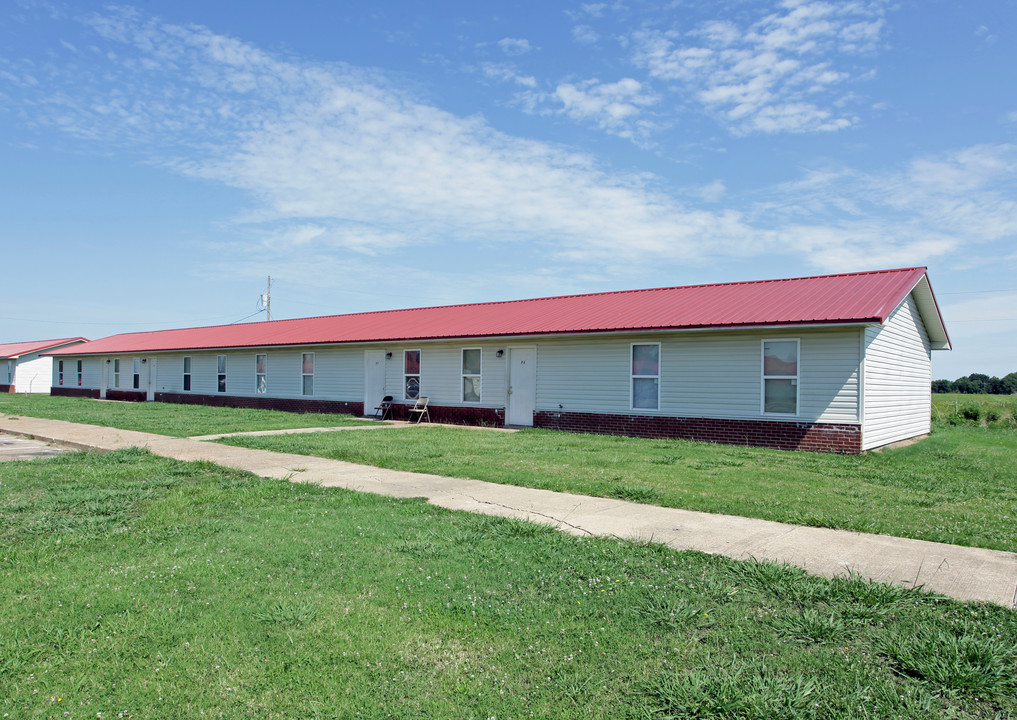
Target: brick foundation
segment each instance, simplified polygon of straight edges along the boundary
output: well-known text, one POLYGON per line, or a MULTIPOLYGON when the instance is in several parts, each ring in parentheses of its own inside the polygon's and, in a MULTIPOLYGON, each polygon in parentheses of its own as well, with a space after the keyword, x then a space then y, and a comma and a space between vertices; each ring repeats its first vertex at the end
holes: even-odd
POLYGON ((534 415, 534 427, 575 432, 620 435, 649 438, 673 438, 736 445, 769 447, 777 449, 856 454, 861 453, 861 429, 859 425, 772 421, 720 419, 543 411, 536 411, 534 415))
POLYGON ((328 413, 361 415, 363 411, 363 402, 352 402, 308 399, 299 398, 243 397, 239 396, 157 392, 154 399, 159 402, 213 406, 278 410, 299 413, 328 413))
MULTIPOLYGON (((428 410, 431 421, 437 423, 500 427, 504 426, 503 410, 499 408, 492 408, 461 406, 443 406, 429 405, 428 410)), ((393 404, 392 412, 389 418, 399 420, 409 420, 409 411, 414 404, 393 404)))
POLYGON ((107 389, 106 395, 106 399, 111 400, 131 402, 144 402, 148 399, 146 391, 134 390, 107 389))
POLYGON ((9 384, 0 384, 0 394, 12 394, 16 392, 14 384, 7 385, 9 384))
POLYGON ((101 392, 97 389, 74 387, 51 386, 50 396, 81 397, 99 399, 101 392))

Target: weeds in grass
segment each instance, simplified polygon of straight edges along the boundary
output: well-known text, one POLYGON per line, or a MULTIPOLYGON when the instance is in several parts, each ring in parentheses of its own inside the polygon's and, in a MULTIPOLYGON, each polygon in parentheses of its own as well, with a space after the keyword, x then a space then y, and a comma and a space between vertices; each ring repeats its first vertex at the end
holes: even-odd
POLYGON ((308 601, 292 603, 285 603, 279 602, 275 603, 263 611, 254 613, 254 619, 260 622, 275 625, 300 625, 310 622, 316 618, 318 612, 316 606, 308 601))
POLYGON ((941 689, 977 695, 997 695, 1006 694, 1012 697, 1017 693, 1017 648, 998 639, 965 628, 958 632, 932 627, 919 626, 904 632, 898 630, 887 635, 878 642, 878 649, 893 662, 895 667, 901 674, 927 681, 941 689))
POLYGON ((834 613, 826 612, 821 612, 815 609, 809 608, 799 611, 789 610, 773 618, 770 623, 779 636, 788 641, 803 644, 814 644, 835 642, 845 637, 847 628, 845 621, 834 613))
POLYGON ((642 599, 634 604, 632 610, 635 615, 652 625, 671 630, 684 630, 693 626, 708 624, 709 614, 702 606, 690 603, 687 599, 659 592, 647 591, 642 599))
POLYGON ((668 676, 658 681, 649 691, 660 713, 667 716, 692 720, 771 720, 778 718, 789 720, 822 717, 812 703, 820 688, 816 681, 795 673, 785 673, 758 661, 736 660, 724 666, 692 669, 684 673, 668 676))
POLYGON ((652 488, 628 485, 620 485, 611 488, 607 493, 608 497, 634 502, 648 504, 652 504, 660 500, 661 494, 658 490, 652 488))

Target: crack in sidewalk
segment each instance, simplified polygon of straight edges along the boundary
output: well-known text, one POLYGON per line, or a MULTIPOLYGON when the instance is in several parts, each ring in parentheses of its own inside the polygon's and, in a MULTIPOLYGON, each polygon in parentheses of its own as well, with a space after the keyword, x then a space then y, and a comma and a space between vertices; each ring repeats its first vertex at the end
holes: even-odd
POLYGON ((470 499, 479 504, 495 506, 500 507, 517 512, 546 518, 560 524, 594 537, 594 533, 584 528, 551 515, 532 510, 526 510, 512 506, 485 500, 481 500, 471 495, 467 495, 470 499))

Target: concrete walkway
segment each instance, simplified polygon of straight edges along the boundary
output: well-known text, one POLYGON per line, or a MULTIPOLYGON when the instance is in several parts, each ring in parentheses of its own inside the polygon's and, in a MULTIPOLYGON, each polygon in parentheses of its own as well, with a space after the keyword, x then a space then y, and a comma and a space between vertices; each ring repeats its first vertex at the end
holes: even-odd
POLYGON ((572 534, 604 536, 661 542, 679 550, 692 549, 739 559, 753 558, 795 564, 814 574, 830 577, 846 575, 849 570, 879 581, 914 586, 962 600, 986 601, 1012 608, 1017 607, 1017 554, 900 538, 818 528, 802 527, 762 520, 681 510, 477 481, 382 469, 315 457, 233 447, 209 442, 44 419, 0 415, 0 431, 77 447, 113 450, 137 445, 158 455, 181 460, 206 460, 267 477, 339 487, 397 497, 422 497, 438 507, 545 522, 572 534))

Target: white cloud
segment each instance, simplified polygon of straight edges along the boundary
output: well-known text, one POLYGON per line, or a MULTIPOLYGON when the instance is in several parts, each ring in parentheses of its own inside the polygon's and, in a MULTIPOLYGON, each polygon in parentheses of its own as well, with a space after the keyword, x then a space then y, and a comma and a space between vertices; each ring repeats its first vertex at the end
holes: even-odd
POLYGON ((572 28, 573 39, 577 42, 584 45, 592 45, 598 43, 600 36, 590 25, 578 25, 572 28))
POLYGON ((536 88, 537 82, 533 76, 525 75, 521 75, 514 66, 502 63, 495 63, 487 62, 481 64, 481 71, 487 78, 504 82, 510 82, 531 89, 536 88))
POLYGON ((644 117, 644 111, 658 101, 658 97, 638 81, 631 78, 625 78, 616 82, 606 84, 594 79, 578 83, 561 83, 551 93, 532 93, 525 96, 530 112, 552 112, 562 114, 576 120, 593 123, 602 129, 614 135, 639 142, 646 138, 654 128, 653 122, 644 117))
POLYGON ((984 252, 997 252, 996 242, 1011 246, 1017 235, 1017 201, 1012 199, 1017 185, 1017 146, 1011 144, 975 146, 944 154, 916 158, 899 169, 867 174, 846 169, 811 172, 804 180, 775 187, 748 217, 777 229, 781 243, 809 256, 814 263, 829 269, 848 267, 873 267, 927 263, 932 258, 956 254, 958 260, 984 252))
MULTIPOLYGON (((282 59, 200 27, 168 25, 127 11, 113 11, 91 22, 104 39, 83 71, 80 48, 70 62, 57 55, 34 68, 39 84, 12 83, 32 124, 82 139, 102 153, 121 149, 178 172, 246 191, 252 207, 234 226, 247 243, 223 269, 248 267, 248 252, 256 252, 261 275, 268 260, 297 267, 330 267, 321 258, 356 256, 365 277, 374 277, 442 256, 481 257, 494 268, 507 256, 524 257, 532 269, 567 268, 572 275, 643 277, 648 268, 702 264, 718 259, 784 256, 827 271, 926 263, 937 257, 979 252, 1011 254, 1017 232, 1017 147, 989 144, 922 158, 885 172, 861 173, 845 167, 811 173, 800 181, 775 187, 753 204, 745 204, 718 181, 694 190, 667 191, 659 177, 610 172, 589 156, 551 144, 517 138, 495 130, 480 117, 461 118, 410 96, 382 77, 344 66, 282 59), (726 209, 706 210, 686 205, 679 197, 726 203, 726 209)), ((606 83, 595 80, 560 84, 543 109, 637 138, 657 95, 636 79, 606 83)), ((798 124, 820 123, 806 108, 788 102, 759 105, 750 122, 761 123, 771 114, 799 112, 798 124)), ((14 79, 27 76, 28 64, 5 66, 14 79)), ((729 28, 717 25, 703 31, 724 39, 729 28)), ((785 126, 794 121, 782 115, 776 122, 785 126)), ((455 285, 450 268, 444 285, 455 285)))
POLYGON ((875 50, 883 33, 882 5, 878 2, 829 3, 818 0, 784 0, 776 11, 742 27, 729 20, 707 22, 688 32, 644 30, 631 34, 634 64, 647 70, 651 78, 677 84, 677 91, 688 93, 736 133, 813 132, 839 130, 857 123, 857 117, 841 109, 846 95, 839 87, 860 76, 852 64, 838 69, 835 62, 875 50))
POLYGON ((497 42, 498 47, 507 55, 512 56, 517 56, 526 54, 534 50, 528 40, 520 38, 505 38, 497 42))
MULTIPOLYGON (((607 173, 588 155, 499 133, 479 118, 462 118, 416 100, 382 78, 344 66, 284 60, 204 28, 166 24, 131 11, 112 11, 89 21, 116 53, 88 72, 53 60, 48 84, 34 95, 35 122, 110 149, 128 149, 175 171, 248 191, 254 205, 238 226, 259 243, 262 252, 284 253, 295 248, 306 254, 336 247, 383 254, 392 250, 462 243, 464 248, 524 242, 540 257, 584 263, 574 271, 624 273, 654 257, 700 262, 711 256, 765 251, 766 242, 734 212, 690 211, 673 197, 654 188, 653 178, 607 173)), ((627 79, 612 83, 590 81, 558 88, 561 110, 622 134, 638 132, 640 111, 655 100, 638 81, 627 79)))

